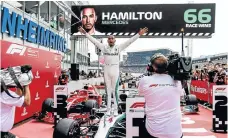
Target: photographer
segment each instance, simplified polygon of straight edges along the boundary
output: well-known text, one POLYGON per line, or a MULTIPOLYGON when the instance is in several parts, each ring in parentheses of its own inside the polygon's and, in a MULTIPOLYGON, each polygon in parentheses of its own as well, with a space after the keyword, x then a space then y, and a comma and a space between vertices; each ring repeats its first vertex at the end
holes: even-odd
POLYGON ((17 92, 14 92, 10 90, 8 90, 11 95, 12 96, 8 95, 5 91, 1 92, 0 96, 1 108, 1 117, 0 115, 1 121, 1 137, 4 138, 15 138, 17 137, 13 134, 9 132, 12 128, 14 123, 15 113, 15 108, 18 107, 29 106, 31 102, 31 100, 29 86, 27 85, 28 86, 24 86, 24 96, 22 93, 21 89, 17 88, 16 91, 17 92), (10 96, 16 97, 17 98, 13 98, 10 96))
POLYGON ((180 102, 180 98, 183 91, 182 86, 180 81, 175 80, 169 75, 167 73, 168 60, 164 55, 160 54, 155 54, 151 59, 151 67, 154 72, 152 76, 145 76, 140 80, 138 88, 139 94, 145 97, 145 113, 146 117, 145 126, 148 133, 147 133, 145 137, 158 138, 181 138, 182 136, 181 115, 180 102))

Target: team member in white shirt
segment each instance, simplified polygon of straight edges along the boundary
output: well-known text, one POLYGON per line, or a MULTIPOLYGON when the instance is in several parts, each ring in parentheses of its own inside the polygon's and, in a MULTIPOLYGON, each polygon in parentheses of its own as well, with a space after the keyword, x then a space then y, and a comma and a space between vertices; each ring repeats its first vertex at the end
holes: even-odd
POLYGON ((1 137, 4 138, 15 138, 17 137, 13 134, 9 132, 12 128, 14 123, 15 113, 15 108, 17 107, 21 107, 30 105, 31 101, 30 92, 29 86, 24 86, 24 89, 25 93, 22 97, 22 92, 18 87, 16 91, 17 92, 15 92, 8 90, 11 95, 17 98, 13 98, 10 96, 4 91, 0 93, 1 111, 0 121, 1 123, 1 137))
POLYGON ((181 116, 180 101, 180 97, 182 93, 182 86, 180 81, 175 81, 170 75, 166 74, 166 70, 168 62, 165 56, 161 54, 155 54, 151 59, 151 63, 153 68, 155 72, 152 76, 145 76, 140 80, 138 88, 139 94, 145 97, 145 109, 146 119, 145 126, 148 133, 149 137, 156 138, 181 138, 182 136, 181 116))

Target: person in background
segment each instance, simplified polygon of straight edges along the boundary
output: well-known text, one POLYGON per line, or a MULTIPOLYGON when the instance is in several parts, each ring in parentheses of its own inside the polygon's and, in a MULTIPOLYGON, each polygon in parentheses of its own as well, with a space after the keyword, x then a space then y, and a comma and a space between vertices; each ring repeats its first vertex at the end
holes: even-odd
POLYGON ((224 69, 220 66, 218 66, 217 71, 218 71, 215 76, 214 79, 214 83, 216 83, 216 85, 225 85, 226 81, 226 73, 224 69))
POLYGON ((61 73, 61 76, 60 74, 58 81, 59 79, 59 85, 66 85, 69 81, 69 74, 68 76, 66 72, 64 69, 61 73))

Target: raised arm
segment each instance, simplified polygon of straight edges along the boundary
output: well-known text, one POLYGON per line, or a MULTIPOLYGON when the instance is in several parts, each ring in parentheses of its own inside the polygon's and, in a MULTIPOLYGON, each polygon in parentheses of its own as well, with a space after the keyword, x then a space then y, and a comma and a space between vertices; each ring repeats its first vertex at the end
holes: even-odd
POLYGON ((140 30, 136 35, 130 38, 130 39, 123 43, 119 45, 119 50, 121 51, 128 47, 129 45, 135 41, 142 35, 148 31, 148 28, 146 27, 142 29, 142 27, 140 30))
POLYGON ((104 48, 104 44, 103 44, 100 42, 98 40, 87 33, 86 32, 82 27, 79 27, 79 31, 83 34, 85 34, 86 37, 96 46, 103 52, 104 48))

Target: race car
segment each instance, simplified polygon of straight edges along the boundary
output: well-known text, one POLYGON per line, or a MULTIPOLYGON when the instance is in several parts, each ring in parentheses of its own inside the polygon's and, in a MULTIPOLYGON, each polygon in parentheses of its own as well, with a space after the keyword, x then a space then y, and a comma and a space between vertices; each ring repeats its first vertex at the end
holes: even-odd
MULTIPOLYGON (((102 118, 98 117, 91 121, 92 123, 89 125, 84 126, 80 125, 77 121, 68 118, 60 120, 55 129, 54 128, 53 138, 79 138, 83 137, 90 138, 117 138, 136 137, 140 137, 144 138, 146 134, 145 131, 146 131, 145 124, 145 115, 144 111, 145 105, 145 98, 140 96, 139 96, 137 91, 125 90, 120 90, 119 95, 119 105, 121 102, 125 102, 125 105, 126 111, 121 113, 117 116, 113 115, 109 116, 105 114, 105 109, 103 110, 103 114, 102 118), (128 122, 127 124, 125 123, 128 122)), ((100 113, 100 109, 97 109, 93 111, 95 118, 97 113, 100 113)), ((193 98, 191 95, 189 98, 193 98)))
MULTIPOLYGON (((87 85, 89 86, 84 86, 84 88, 80 90, 76 90, 76 91, 70 93, 67 98, 67 116, 68 118, 77 119, 81 119, 85 120, 88 119, 92 109, 98 109, 102 104, 102 96, 97 92, 95 90, 93 87, 94 86, 87 85)), ((42 106, 42 110, 41 112, 35 113, 34 118, 40 121, 48 122, 50 123, 54 123, 54 107, 53 109, 54 104, 54 100, 52 98, 48 98, 43 102, 42 106)))
POLYGON ((83 137, 90 138, 125 138, 126 136, 126 114, 124 113, 115 117, 113 116, 109 116, 103 115, 103 117, 99 119, 95 119, 90 122, 93 122, 89 125, 82 126, 78 121, 71 119, 67 118, 60 120, 58 124, 56 126, 53 133, 53 138, 79 138, 83 137))
MULTIPOLYGON (((93 110, 91 116, 88 118, 92 119, 90 120, 91 124, 83 125, 76 120, 68 118, 62 119, 59 121, 54 130, 53 134, 53 138, 79 138, 83 137, 90 138, 122 138, 126 137, 126 115, 125 111, 122 110, 120 114, 117 116, 112 115, 110 116, 106 115, 107 109, 108 108, 102 108, 102 107, 98 109, 91 109, 93 110)), ((123 107, 126 108, 126 101, 127 97, 133 97, 138 94, 137 91, 129 90, 120 90, 119 95, 119 108, 122 102, 125 106, 123 107)))

